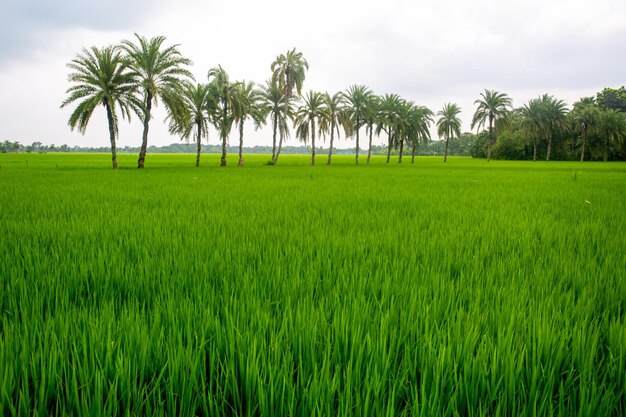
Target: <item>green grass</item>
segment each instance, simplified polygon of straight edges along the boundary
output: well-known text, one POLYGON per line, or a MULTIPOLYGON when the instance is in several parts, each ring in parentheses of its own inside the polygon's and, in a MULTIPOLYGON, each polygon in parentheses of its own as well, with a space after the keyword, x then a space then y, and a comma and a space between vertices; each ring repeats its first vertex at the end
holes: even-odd
POLYGON ((148 155, 145 171, 134 170, 136 155, 121 155, 119 171, 110 170, 110 155, 0 155, 0 416, 45 415, 440 416, 548 415, 623 416, 626 412, 626 163, 508 162, 451 158, 445 166, 439 158, 421 158, 388 165, 378 156, 372 166, 353 166, 353 158, 340 156, 327 168, 323 155, 312 168, 308 156, 281 156, 278 167, 265 166, 269 156, 247 156, 246 167, 218 167, 219 155, 204 155, 201 168, 193 168, 194 155, 148 155))

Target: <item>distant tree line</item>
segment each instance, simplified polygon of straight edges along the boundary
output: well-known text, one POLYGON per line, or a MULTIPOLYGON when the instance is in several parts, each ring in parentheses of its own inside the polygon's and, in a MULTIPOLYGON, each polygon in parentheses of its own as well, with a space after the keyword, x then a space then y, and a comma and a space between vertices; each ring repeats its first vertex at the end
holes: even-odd
POLYGON ((200 165, 200 153, 209 149, 201 143, 208 140, 210 124, 218 131, 221 148, 220 166, 225 166, 227 152, 239 152, 239 165, 243 165, 244 126, 247 121, 258 128, 269 122, 272 130, 271 165, 277 164, 285 140, 293 133, 311 151, 311 164, 315 164, 319 140, 329 141, 326 164, 331 164, 335 139, 342 135, 355 140, 354 154, 356 165, 367 140, 367 164, 372 154, 381 152, 372 145, 374 135, 385 139, 386 163, 394 155, 401 164, 404 153, 410 153, 412 163, 416 154, 443 154, 445 162, 449 153, 501 159, 605 159, 626 159, 623 142, 626 135, 626 95, 623 89, 605 89, 592 98, 582 98, 570 112, 563 101, 547 94, 531 100, 521 108, 513 109, 511 99, 507 94, 486 89, 476 101, 471 127, 477 132, 461 134, 460 107, 455 103, 446 103, 438 113, 393 94, 376 95, 365 85, 354 85, 334 94, 312 91, 301 94, 309 64, 295 48, 277 56, 270 66, 270 77, 262 86, 251 82, 231 80, 226 70, 219 65, 207 71, 207 82, 196 82, 189 70, 192 61, 181 55, 177 45, 166 46, 163 35, 149 39, 136 34, 134 38, 109 47, 85 49, 67 65, 72 71, 68 77, 71 84, 62 107, 75 106, 68 123, 70 127, 84 133, 95 109, 102 105, 106 111, 113 168, 117 168, 116 149, 119 120, 137 116, 143 125, 137 168, 144 168, 153 106, 160 102, 165 108, 169 131, 187 142, 194 141, 196 149, 196 166, 200 165), (443 145, 431 146, 430 126, 435 124, 443 145), (226 144, 235 126, 240 145, 235 151, 226 144))

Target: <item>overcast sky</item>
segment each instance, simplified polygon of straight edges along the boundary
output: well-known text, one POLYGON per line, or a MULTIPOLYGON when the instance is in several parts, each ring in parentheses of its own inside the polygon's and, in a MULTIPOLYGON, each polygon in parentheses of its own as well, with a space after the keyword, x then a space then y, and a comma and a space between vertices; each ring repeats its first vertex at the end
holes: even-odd
MULTIPOLYGON (((485 88, 508 93, 516 107, 545 92, 572 104, 581 97, 594 95, 604 87, 618 87, 626 83, 626 0, 455 0, 423 1, 319 0, 314 2, 291 0, 240 1, 188 0, 3 0, 0 29, 0 140, 92 146, 109 145, 105 111, 98 108, 84 136, 70 130, 66 123, 71 110, 59 108, 68 87, 66 65, 83 47, 104 46, 132 38, 134 31, 146 37, 165 35, 169 44, 180 44, 181 52, 195 63, 191 69, 198 81, 206 81, 207 70, 219 64, 236 80, 251 80, 261 84, 270 77, 270 65, 277 55, 295 47, 310 63, 303 90, 337 92, 353 84, 365 84, 378 94, 394 93, 436 112, 448 101, 461 105, 464 130, 469 130, 475 101, 485 88)), ((160 108, 151 124, 149 144, 162 145, 180 141, 167 133, 160 108)), ((142 129, 136 117, 131 124, 121 122, 119 146, 140 146, 142 129)), ((247 144, 271 144, 271 130, 254 132, 251 128, 246 132, 247 144)), ((217 135, 213 133, 209 143, 217 143, 217 135)), ((350 146, 350 142, 339 142, 342 147, 350 146)), ((230 144, 238 142, 234 134, 230 144)))

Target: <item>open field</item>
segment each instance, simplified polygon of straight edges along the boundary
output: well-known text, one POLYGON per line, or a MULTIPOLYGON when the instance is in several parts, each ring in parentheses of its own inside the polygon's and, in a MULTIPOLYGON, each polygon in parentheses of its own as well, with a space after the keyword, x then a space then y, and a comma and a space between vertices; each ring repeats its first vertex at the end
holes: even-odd
POLYGON ((220 169, 218 155, 203 155, 202 166, 194 169, 194 155, 148 155, 145 171, 135 169, 136 155, 119 155, 120 170, 110 170, 110 155, 0 155, 0 415, 218 415, 367 416, 541 415, 626 416, 626 163, 510 162, 450 158, 446 166, 439 157, 387 165, 377 156, 372 166, 354 166, 352 157, 337 156, 330 168, 321 154, 316 167, 310 167, 310 156, 282 156, 277 167, 264 166, 269 156, 247 156, 245 168, 237 168, 235 155, 220 169))

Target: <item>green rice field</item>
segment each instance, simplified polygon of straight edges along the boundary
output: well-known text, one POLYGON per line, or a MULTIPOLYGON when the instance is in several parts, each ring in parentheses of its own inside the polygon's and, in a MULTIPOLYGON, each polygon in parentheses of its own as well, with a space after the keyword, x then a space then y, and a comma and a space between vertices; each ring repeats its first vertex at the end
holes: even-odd
POLYGON ((459 158, 423 157, 385 164, 383 157, 374 157, 372 165, 355 165, 352 156, 336 156, 330 168, 321 154, 313 168, 309 156, 282 155, 277 166, 266 166, 269 156, 246 156, 246 167, 236 167, 236 155, 229 156, 229 167, 219 168, 219 155, 203 155, 201 168, 194 168, 195 155, 148 155, 145 170, 136 170, 136 155, 119 155, 120 170, 110 170, 110 155, 40 154, 0 154, 0 416, 626 416, 626 163, 512 162, 459 158))

